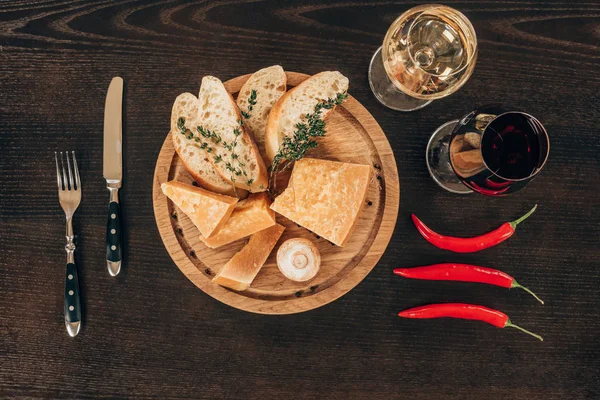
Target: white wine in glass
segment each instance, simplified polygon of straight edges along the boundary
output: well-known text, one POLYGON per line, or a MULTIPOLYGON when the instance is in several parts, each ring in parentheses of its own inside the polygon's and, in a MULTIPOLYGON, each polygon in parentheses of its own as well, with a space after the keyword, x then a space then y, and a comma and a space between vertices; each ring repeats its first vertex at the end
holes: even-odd
POLYGON ((369 68, 369 81, 373 92, 378 100, 387 107, 402 111, 412 111, 422 108, 433 100, 448 96, 463 86, 472 74, 477 59, 477 41, 474 29, 468 19, 459 11, 443 5, 421 5, 413 8, 400 15, 392 24, 388 30, 382 45, 374 55, 369 68))

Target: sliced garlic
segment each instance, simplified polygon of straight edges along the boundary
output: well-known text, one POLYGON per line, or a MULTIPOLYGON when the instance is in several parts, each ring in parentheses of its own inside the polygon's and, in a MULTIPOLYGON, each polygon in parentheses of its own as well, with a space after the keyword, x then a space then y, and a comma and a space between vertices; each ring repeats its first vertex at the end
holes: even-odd
POLYGON ((277 253, 277 264, 280 270, 285 277, 293 281, 302 282, 312 279, 319 272, 321 261, 321 256, 316 246, 309 240, 301 238, 294 238, 286 241, 281 245, 277 253))

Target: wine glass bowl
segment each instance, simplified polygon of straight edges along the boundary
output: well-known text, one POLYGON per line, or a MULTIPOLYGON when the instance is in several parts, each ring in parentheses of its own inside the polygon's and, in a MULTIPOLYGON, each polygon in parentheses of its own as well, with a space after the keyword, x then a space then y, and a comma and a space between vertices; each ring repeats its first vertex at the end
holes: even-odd
POLYGON ((459 89, 468 79, 473 71, 477 54, 476 34, 473 27, 463 14, 449 7, 435 5, 415 7, 399 17, 387 32, 382 49, 382 54, 384 66, 392 83, 401 91, 413 97, 429 100, 445 97, 459 89), (407 25, 406 37, 402 37, 407 25), (394 24, 400 24, 396 29, 394 24))
POLYGON ((446 6, 438 5, 421 5, 413 8, 403 13, 392 23, 385 36, 382 47, 373 56, 369 70, 369 80, 373 93, 381 103, 393 109, 404 111, 412 111, 423 107, 433 100, 450 95, 464 85, 473 72, 477 56, 477 40, 474 28, 466 17, 458 11, 446 6))
POLYGON ((469 113, 459 120, 447 123, 444 129, 438 129, 428 144, 427 157, 429 171, 438 184, 450 191, 464 193, 472 191, 491 196, 503 196, 520 190, 541 171, 547 160, 549 153, 549 141, 547 132, 541 123, 530 114, 498 106, 486 106, 469 113), (465 186, 461 191, 456 186, 460 182, 465 186))

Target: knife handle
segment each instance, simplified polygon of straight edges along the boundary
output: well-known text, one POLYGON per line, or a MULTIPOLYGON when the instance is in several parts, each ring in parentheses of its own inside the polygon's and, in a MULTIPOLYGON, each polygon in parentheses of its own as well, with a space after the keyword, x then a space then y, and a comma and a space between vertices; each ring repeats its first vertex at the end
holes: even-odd
POLYGON ((120 206, 118 196, 118 188, 109 188, 110 192, 110 201, 108 209, 108 214, 106 240, 106 255, 108 271, 111 276, 115 276, 119 274, 122 261, 122 227, 120 206))
POLYGON ((81 326, 81 309, 80 294, 78 276, 76 265, 70 261, 66 266, 66 273, 64 299, 64 309, 65 325, 70 336, 73 337, 77 335, 81 326))

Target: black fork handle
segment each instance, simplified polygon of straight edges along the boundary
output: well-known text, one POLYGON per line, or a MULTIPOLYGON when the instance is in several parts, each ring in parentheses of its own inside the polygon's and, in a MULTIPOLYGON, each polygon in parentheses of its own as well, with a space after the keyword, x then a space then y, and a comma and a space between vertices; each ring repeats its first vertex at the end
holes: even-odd
POLYGON ((76 265, 73 263, 67 263, 66 268, 65 290, 64 295, 64 313, 66 329, 71 337, 76 336, 79 332, 81 325, 81 309, 80 292, 78 274, 76 265))

